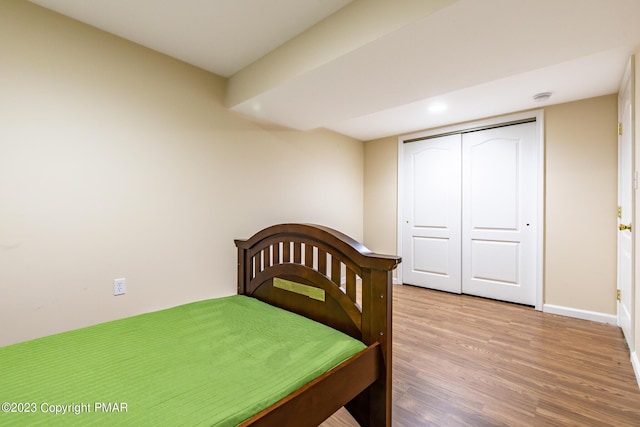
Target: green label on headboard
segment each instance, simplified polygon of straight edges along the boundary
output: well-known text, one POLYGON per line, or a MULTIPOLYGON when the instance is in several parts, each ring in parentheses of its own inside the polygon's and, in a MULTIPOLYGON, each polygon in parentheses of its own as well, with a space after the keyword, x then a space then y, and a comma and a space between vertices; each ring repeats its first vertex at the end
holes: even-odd
POLYGON ((303 295, 313 299, 325 302, 325 291, 319 288, 278 278, 273 278, 273 286, 277 288, 303 295))

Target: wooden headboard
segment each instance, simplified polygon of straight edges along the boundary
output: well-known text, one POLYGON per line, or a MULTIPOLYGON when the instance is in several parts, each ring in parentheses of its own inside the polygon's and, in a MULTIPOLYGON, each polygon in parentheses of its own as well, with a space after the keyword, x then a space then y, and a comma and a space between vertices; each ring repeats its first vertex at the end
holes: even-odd
POLYGON ((249 239, 235 241, 238 251, 238 293, 255 297, 268 303, 305 316, 328 325, 368 344, 381 341, 381 337, 390 336, 391 296, 392 272, 400 261, 400 257, 374 254, 360 243, 338 231, 323 226, 303 224, 281 224, 266 228, 249 239))

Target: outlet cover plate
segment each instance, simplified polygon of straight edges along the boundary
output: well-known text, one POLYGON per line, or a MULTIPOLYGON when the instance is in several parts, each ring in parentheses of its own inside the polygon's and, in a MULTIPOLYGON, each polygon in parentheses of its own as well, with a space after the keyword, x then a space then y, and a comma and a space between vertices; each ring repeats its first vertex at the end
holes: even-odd
POLYGON ((114 296, 123 295, 126 293, 126 279, 124 278, 120 278, 118 279, 114 279, 113 284, 114 284, 113 289, 114 296))

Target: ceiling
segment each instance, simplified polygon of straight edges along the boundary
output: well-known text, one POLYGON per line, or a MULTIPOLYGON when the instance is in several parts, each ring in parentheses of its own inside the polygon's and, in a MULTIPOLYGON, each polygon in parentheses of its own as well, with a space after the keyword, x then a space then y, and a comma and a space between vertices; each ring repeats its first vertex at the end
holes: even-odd
POLYGON ((226 105, 234 111, 292 128, 304 130, 324 127, 363 141, 617 92, 629 56, 640 44, 640 1, 632 0, 315 0, 31 0, 32 2, 183 61, 228 78, 226 105), (531 97, 540 91, 553 93, 549 101, 535 102, 531 97))

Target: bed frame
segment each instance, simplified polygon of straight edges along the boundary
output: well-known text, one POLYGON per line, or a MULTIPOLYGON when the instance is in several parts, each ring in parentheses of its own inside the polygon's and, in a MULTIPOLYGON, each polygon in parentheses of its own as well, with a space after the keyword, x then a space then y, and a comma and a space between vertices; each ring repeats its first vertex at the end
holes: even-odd
POLYGON ((317 426, 344 405, 361 426, 391 426, 392 292, 392 271, 401 261, 400 257, 374 254, 361 244, 340 232, 323 226, 298 224, 282 224, 263 229, 248 240, 235 240, 238 251, 238 293, 251 296, 273 305, 302 315, 330 326, 364 342, 368 347, 340 365, 246 421, 242 426, 317 426))

